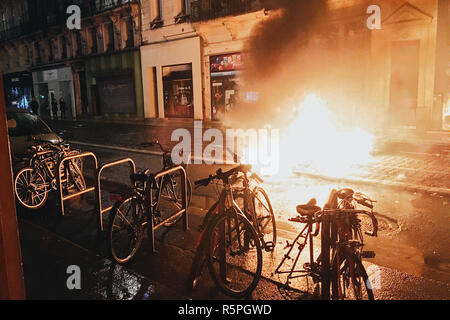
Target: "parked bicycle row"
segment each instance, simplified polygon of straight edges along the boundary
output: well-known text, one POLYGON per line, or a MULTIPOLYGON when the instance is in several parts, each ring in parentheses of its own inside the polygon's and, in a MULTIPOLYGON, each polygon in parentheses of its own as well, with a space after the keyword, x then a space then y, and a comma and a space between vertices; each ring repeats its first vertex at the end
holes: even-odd
MULTIPOLYGON (((252 171, 250 165, 239 165, 225 172, 220 169, 208 177, 195 182, 196 188, 217 184, 217 200, 207 212, 200 227, 196 251, 188 277, 188 288, 194 290, 204 271, 208 271, 213 281, 222 292, 234 298, 244 298, 250 296, 262 278, 263 252, 275 252, 277 243, 277 225, 274 212, 268 195, 261 185, 264 181, 252 171)), ((348 189, 332 191, 322 210, 313 198, 306 204, 296 206, 297 214, 290 221, 302 224, 301 230, 295 239, 285 247, 286 252, 274 273, 278 275, 284 287, 288 288, 296 278, 310 278, 319 285, 322 299, 374 299, 372 288, 361 259, 374 257, 374 252, 364 250, 364 243, 361 216, 369 216, 372 224, 372 231, 365 234, 377 236, 377 220, 373 211, 374 201, 361 193, 348 189), (308 262, 299 267, 301 253, 308 246, 308 262), (314 250, 314 238, 320 236, 320 254, 316 257, 314 250), (367 209, 358 209, 360 205, 367 209)), ((149 143, 142 143, 141 147, 159 147, 163 153, 163 168, 158 174, 151 174, 149 169, 130 175, 130 187, 110 195, 115 204, 110 208, 107 235, 108 248, 112 258, 119 264, 128 263, 136 256, 147 231, 154 251, 154 231, 161 227, 172 227, 183 217, 185 230, 188 226, 187 210, 192 198, 192 186, 186 175, 185 166, 175 166, 171 159, 171 152, 165 149, 156 139, 149 143)), ((72 150, 66 142, 54 144, 35 139, 36 144, 30 148, 25 167, 16 173, 14 183, 17 201, 28 209, 38 209, 44 205, 50 191, 55 190, 68 194, 75 192, 81 193, 87 188, 83 172, 83 158, 80 150, 72 150)), ((103 212, 100 205, 98 209, 101 217, 103 212)))

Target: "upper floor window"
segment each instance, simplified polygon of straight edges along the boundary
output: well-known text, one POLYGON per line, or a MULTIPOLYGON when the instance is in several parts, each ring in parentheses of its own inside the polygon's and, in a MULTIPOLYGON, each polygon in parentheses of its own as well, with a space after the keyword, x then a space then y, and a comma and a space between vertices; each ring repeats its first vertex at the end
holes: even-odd
POLYGON ((0 31, 6 31, 7 29, 7 25, 6 14, 4 13, 2 13, 0 17, 0 31))
POLYGON ((66 59, 67 57, 67 47, 66 38, 67 37, 63 36, 61 38, 61 59, 66 59))
POLYGON ((11 7, 10 12, 10 22, 11 26, 15 26, 15 15, 13 7, 11 7))
POLYGON ((97 31, 95 27, 91 28, 91 53, 97 53, 98 49, 97 42, 97 31))

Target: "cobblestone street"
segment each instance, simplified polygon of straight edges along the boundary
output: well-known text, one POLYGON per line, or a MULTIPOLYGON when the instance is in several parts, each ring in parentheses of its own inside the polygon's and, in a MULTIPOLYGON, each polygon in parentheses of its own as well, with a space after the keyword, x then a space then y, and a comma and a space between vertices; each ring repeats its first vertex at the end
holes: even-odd
POLYGON ((348 180, 363 181, 384 184, 388 184, 405 187, 427 190, 431 192, 440 192, 446 194, 450 194, 450 156, 446 155, 435 154, 409 155, 402 154, 398 155, 376 155, 371 163, 363 165, 356 165, 349 167, 345 176, 341 176, 329 174, 325 175, 313 167, 305 165, 299 165, 296 169, 299 174, 307 174, 321 176, 325 176, 339 180, 344 179, 348 180))

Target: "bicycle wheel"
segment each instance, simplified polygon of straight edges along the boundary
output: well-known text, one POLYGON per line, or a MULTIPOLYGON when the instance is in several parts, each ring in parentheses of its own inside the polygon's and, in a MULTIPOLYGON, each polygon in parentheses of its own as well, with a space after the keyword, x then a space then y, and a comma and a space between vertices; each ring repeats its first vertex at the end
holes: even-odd
POLYGON ((75 185, 79 191, 82 191, 86 189, 86 183, 83 175, 80 169, 75 161, 71 160, 68 163, 68 167, 70 176, 75 185))
POLYGON ((217 214, 217 212, 219 201, 216 201, 211 207, 206 214, 201 227, 201 233, 198 239, 196 246, 196 251, 191 267, 188 278, 187 285, 189 290, 192 290, 197 284, 206 263, 206 253, 205 249, 207 245, 207 235, 208 223, 215 217, 212 215, 217 214))
POLYGON ((260 279, 262 270, 262 251, 259 239, 253 227, 245 217, 230 212, 229 214, 221 215, 216 218, 207 230, 207 243, 206 252, 208 268, 212 278, 216 285, 226 294, 235 298, 241 298, 249 296, 256 287, 260 279))
MULTIPOLYGON (((174 202, 180 209, 182 204, 182 175, 176 173, 169 176, 164 180, 161 192, 161 196, 174 202)), ((192 186, 189 178, 186 178, 186 188, 187 195, 186 193, 187 198, 186 199, 187 207, 189 207, 191 199, 192 193, 192 186)))
POLYGON ((189 290, 191 290, 195 288, 197 284, 202 272, 206 262, 205 252, 206 242, 204 238, 205 233, 203 230, 201 237, 199 246, 197 248, 191 267, 188 278, 187 285, 189 290))
MULTIPOLYGON (((73 160, 76 164, 80 170, 80 172, 83 172, 84 167, 84 163, 83 158, 77 158, 73 160)), ((68 151, 66 156, 72 156, 76 155, 81 154, 81 152, 77 150, 72 150, 68 151)))
POLYGON ((338 299, 363 300, 374 300, 374 297, 371 284, 365 269, 358 255, 349 248, 345 248, 339 263, 339 274, 337 273, 338 265, 337 261, 333 261, 333 280, 335 283, 333 287, 333 298, 338 299))
MULTIPOLYGON (((174 174, 163 178, 163 184, 161 188, 161 197, 164 199, 169 200, 179 211, 182 207, 182 183, 181 174, 176 173, 174 174)), ((186 177, 186 204, 188 208, 191 200, 192 192, 192 186, 190 180, 186 177)), ((175 224, 181 219, 180 215, 178 218, 167 223, 164 225, 167 227, 173 226, 175 224)))
POLYGON ((115 261, 121 264, 129 262, 136 254, 142 242, 143 236, 143 224, 145 217, 143 203, 140 197, 135 194, 130 194, 114 205, 110 217, 110 222, 108 236, 109 237, 108 242, 111 254, 115 261))
POLYGON ((268 196, 264 189, 256 187, 253 192, 253 206, 255 215, 254 217, 255 221, 254 222, 255 228, 259 234, 263 237, 263 244, 267 250, 272 251, 274 250, 276 243, 277 232, 276 231, 276 223, 274 213, 268 196))
POLYGON ((14 188, 16 197, 21 204, 26 208, 35 210, 40 208, 44 205, 47 200, 48 196, 47 184, 45 177, 41 172, 41 171, 31 167, 27 167, 22 169, 18 172, 14 181, 14 188))

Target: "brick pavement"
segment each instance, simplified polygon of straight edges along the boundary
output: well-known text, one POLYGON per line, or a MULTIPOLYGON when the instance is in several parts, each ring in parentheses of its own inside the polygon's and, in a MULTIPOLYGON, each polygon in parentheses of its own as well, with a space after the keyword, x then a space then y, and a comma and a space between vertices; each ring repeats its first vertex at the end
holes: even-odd
POLYGON ((322 176, 338 180, 358 181, 402 187, 416 191, 428 191, 432 193, 436 193, 450 195, 450 156, 429 154, 425 155, 394 154, 375 156, 372 162, 368 164, 362 164, 350 166, 344 175, 340 175, 324 174, 311 166, 301 165, 297 166, 296 171, 300 174, 313 175, 322 176))

